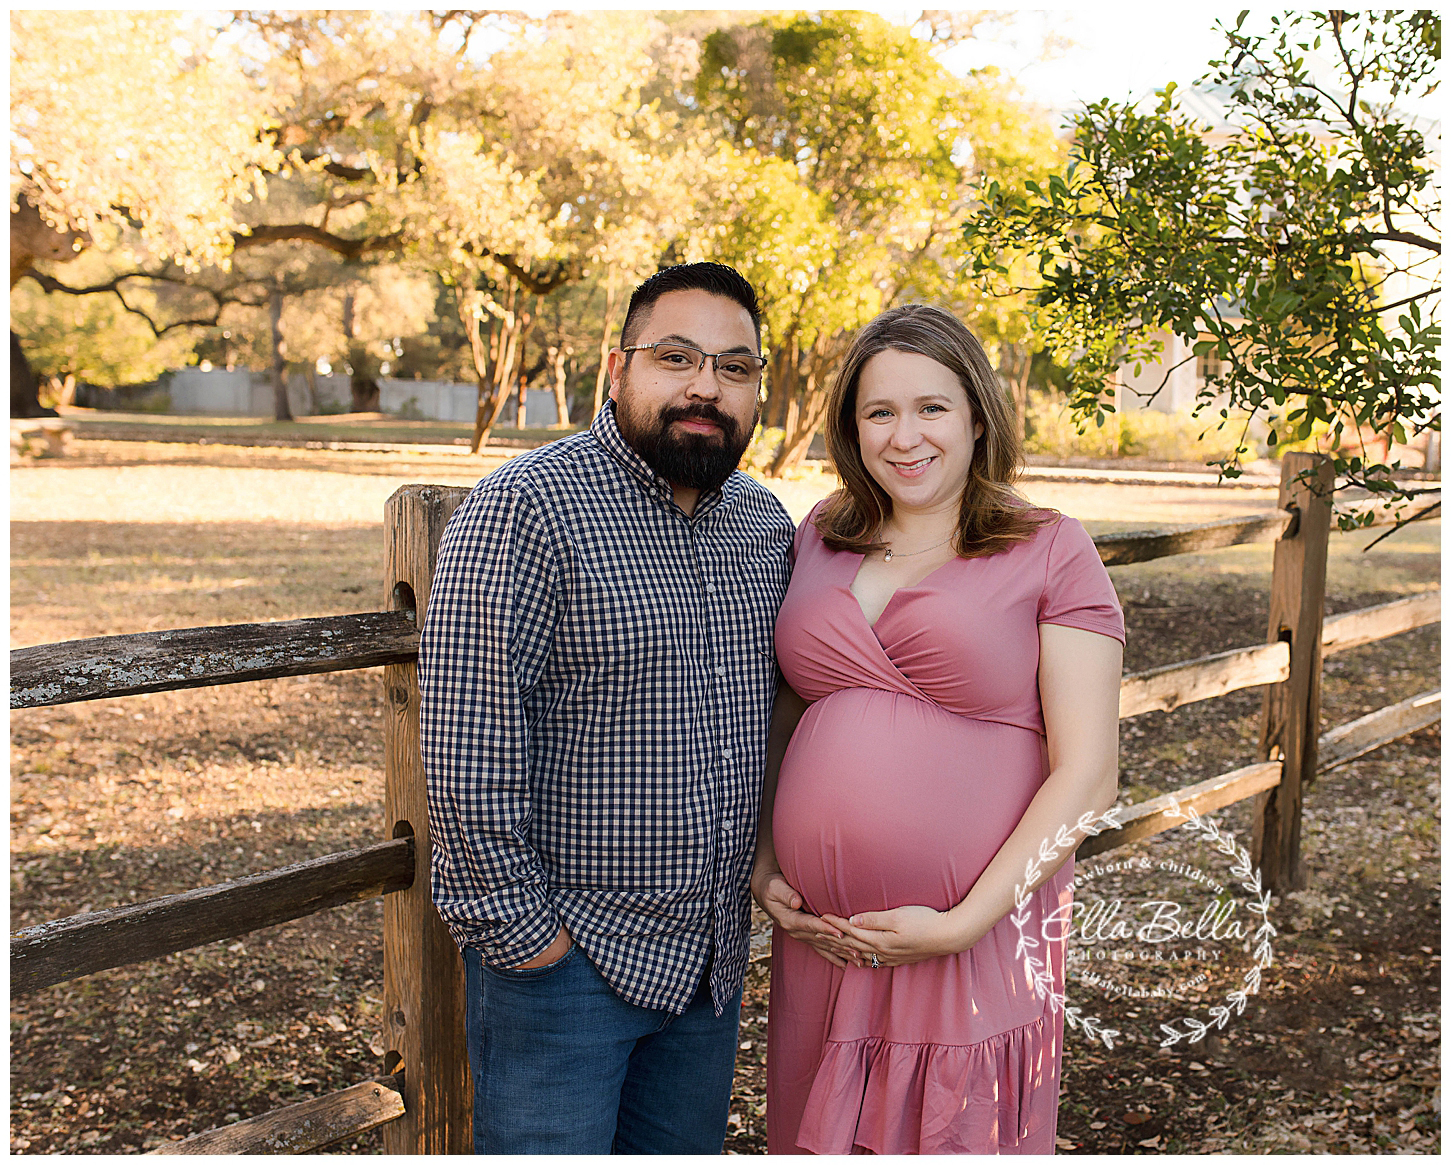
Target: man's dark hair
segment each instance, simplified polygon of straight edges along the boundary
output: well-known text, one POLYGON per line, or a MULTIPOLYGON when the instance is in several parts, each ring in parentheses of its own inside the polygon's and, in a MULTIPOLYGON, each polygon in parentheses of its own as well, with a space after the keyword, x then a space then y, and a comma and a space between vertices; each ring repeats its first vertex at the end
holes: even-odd
POLYGON ((621 347, 627 347, 635 343, 647 322, 654 303, 665 294, 676 291, 701 290, 735 301, 747 311, 754 326, 758 349, 761 341, 761 312, 755 291, 747 280, 731 267, 716 262, 698 262, 668 267, 656 272, 638 286, 631 297, 621 332, 621 347))

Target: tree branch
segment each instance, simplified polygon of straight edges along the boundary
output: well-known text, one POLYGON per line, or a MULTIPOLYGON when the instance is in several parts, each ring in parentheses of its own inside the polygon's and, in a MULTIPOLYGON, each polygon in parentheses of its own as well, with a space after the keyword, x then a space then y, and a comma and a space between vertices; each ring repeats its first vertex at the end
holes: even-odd
POLYGON ((1408 518, 1398 519, 1391 528, 1365 546, 1362 552, 1367 552, 1380 542, 1413 522, 1430 518, 1441 506, 1441 502, 1437 501, 1417 512, 1408 518))
POLYGON ((1396 241, 1420 247, 1427 250, 1439 253, 1441 249, 1440 244, 1424 236, 1411 232, 1396 230, 1387 230, 1371 233, 1368 237, 1374 241, 1396 241))
POLYGON ((348 239, 307 224, 282 224, 278 225, 260 225, 252 228, 246 233, 233 233, 233 247, 237 249, 279 241, 302 241, 321 246, 348 259, 355 259, 367 254, 393 249, 401 245, 404 236, 401 231, 382 236, 358 239, 348 239))
POLYGON ((520 285, 532 294, 539 296, 545 296, 559 287, 578 280, 583 276, 578 263, 561 261, 549 264, 545 271, 532 271, 526 268, 512 255, 499 253, 477 246, 469 246, 469 251, 479 256, 492 258, 519 281, 520 285))

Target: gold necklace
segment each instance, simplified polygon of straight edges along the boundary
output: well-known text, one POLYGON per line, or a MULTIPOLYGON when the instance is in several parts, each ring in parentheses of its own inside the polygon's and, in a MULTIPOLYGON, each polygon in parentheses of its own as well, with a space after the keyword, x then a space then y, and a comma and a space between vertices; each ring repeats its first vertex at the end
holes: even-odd
POLYGON ((884 557, 884 562, 889 562, 895 557, 909 557, 919 555, 941 547, 945 545, 952 540, 951 536, 937 544, 912 552, 896 552, 890 547, 885 550, 884 557))

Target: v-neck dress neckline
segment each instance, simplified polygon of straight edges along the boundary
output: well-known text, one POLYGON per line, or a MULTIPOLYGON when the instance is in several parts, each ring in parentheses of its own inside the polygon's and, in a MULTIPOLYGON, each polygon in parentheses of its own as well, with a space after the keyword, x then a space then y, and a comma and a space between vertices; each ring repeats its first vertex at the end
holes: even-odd
POLYGON ((875 620, 868 620, 857 595, 852 589, 857 577, 866 561, 866 554, 844 551, 857 560, 845 585, 848 593, 857 606, 868 628, 876 635, 876 629, 891 608, 898 595, 905 590, 913 590, 923 588, 936 575, 954 563, 961 560, 961 556, 955 555, 942 563, 914 584, 899 586, 893 591, 875 620))

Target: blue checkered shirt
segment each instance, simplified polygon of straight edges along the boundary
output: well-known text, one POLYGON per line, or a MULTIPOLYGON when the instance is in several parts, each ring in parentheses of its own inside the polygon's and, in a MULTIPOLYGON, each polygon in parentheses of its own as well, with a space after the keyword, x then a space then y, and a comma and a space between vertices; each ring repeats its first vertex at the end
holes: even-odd
POLYGON ((547 949, 562 923, 617 993, 631 1004, 682 1013, 713 956, 710 987, 717 1010, 741 987, 748 958, 750 910, 748 887, 776 671, 772 625, 788 584, 792 522, 773 494, 739 471, 700 499, 692 518, 673 503, 672 490, 623 440, 608 403, 589 430, 518 457, 485 478, 455 512, 443 535, 420 645, 421 743, 428 784, 433 899, 459 945, 477 947, 488 965, 515 967, 547 949))

